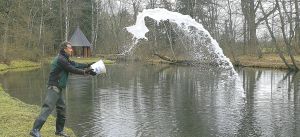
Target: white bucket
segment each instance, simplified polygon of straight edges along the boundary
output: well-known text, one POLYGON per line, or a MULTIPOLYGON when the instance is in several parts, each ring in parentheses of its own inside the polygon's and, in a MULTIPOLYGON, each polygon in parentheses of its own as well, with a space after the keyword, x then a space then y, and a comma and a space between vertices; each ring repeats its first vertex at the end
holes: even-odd
POLYGON ((91 67, 95 73, 99 74, 103 74, 106 73, 106 68, 102 60, 99 60, 99 61, 91 65, 91 67))

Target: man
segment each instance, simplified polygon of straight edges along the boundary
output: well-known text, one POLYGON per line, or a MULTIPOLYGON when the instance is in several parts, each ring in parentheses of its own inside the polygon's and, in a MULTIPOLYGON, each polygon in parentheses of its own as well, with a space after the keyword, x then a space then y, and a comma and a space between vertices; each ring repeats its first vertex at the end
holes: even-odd
POLYGON ((68 59, 72 52, 72 46, 70 42, 63 42, 60 46, 60 51, 58 55, 51 64, 51 68, 50 73, 47 90, 46 96, 43 104, 41 110, 40 114, 35 121, 31 130, 30 135, 36 137, 40 137, 40 131, 42 127, 46 120, 53 110, 55 106, 57 113, 56 124, 56 130, 55 135, 67 137, 69 136, 64 132, 64 126, 66 118, 66 107, 63 94, 63 89, 65 89, 69 73, 84 75, 97 75, 89 66, 93 63, 85 64, 77 63, 68 59))

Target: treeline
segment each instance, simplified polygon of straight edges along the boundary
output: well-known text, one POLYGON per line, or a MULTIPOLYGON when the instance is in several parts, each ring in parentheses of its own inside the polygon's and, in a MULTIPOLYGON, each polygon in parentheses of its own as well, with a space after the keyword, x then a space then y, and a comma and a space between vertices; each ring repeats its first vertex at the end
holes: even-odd
POLYGON ((93 45, 95 53, 116 53, 121 44, 119 41, 122 40, 120 33, 128 22, 132 22, 132 17, 125 10, 123 11, 116 10, 113 3, 107 3, 103 6, 101 1, 88 0, 0 0, 0 29, 2 33, 0 34, 1 38, 1 60, 9 60, 13 58, 22 58, 35 60, 40 58, 38 57, 56 54, 59 43, 70 38, 71 35, 77 26, 79 26, 93 45))
MULTIPOLYGON (((39 57, 52 55, 57 53, 58 44, 63 41, 68 39, 78 25, 93 45, 93 55, 102 54, 114 54, 123 53, 125 47, 131 44, 131 36, 123 29, 134 23, 139 12, 144 9, 155 8, 164 8, 184 14, 189 15, 202 24, 220 44, 226 55, 232 57, 234 61, 238 61, 238 56, 248 54, 254 55, 259 58, 268 53, 275 53, 292 69, 298 69, 294 58, 300 51, 299 4, 298 0, 194 0, 108 0, 0 0, 0 32, 1 41, 0 45, 1 53, 0 59, 3 61, 18 58, 23 58, 33 60, 39 59, 39 57), (288 65, 287 61, 291 59, 293 65, 288 65)), ((164 27, 156 26, 152 19, 147 20, 147 24, 153 29, 153 33, 147 34, 150 40, 154 40, 147 43, 141 43, 142 47, 138 49, 136 54, 141 56, 152 55, 157 51, 158 46, 161 50, 170 48, 170 44, 176 45, 173 40, 176 35, 173 34, 172 25, 165 23, 164 27)))

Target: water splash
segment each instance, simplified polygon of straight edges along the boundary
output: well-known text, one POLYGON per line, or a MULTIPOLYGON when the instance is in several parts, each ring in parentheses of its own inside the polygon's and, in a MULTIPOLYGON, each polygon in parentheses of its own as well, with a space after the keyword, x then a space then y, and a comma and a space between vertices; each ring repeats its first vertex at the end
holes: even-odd
POLYGON ((172 12, 165 9, 159 8, 153 9, 147 9, 142 12, 138 14, 136 22, 133 26, 126 27, 126 30, 132 34, 134 40, 132 46, 128 50, 124 52, 124 54, 130 52, 137 44, 141 39, 149 40, 145 35, 149 30, 145 24, 145 18, 148 17, 154 19, 158 24, 163 21, 168 21, 171 23, 175 23, 183 38, 182 39, 186 41, 187 44, 184 46, 189 46, 189 52, 193 58, 195 60, 200 62, 204 60, 221 68, 225 68, 228 72, 225 74, 229 77, 225 78, 230 81, 232 80, 236 82, 237 87, 241 90, 241 97, 245 97, 244 91, 237 73, 234 69, 232 64, 229 59, 223 54, 223 50, 219 46, 216 40, 212 38, 209 32, 199 23, 187 15, 183 15, 177 12, 172 12))
POLYGON ((224 55, 222 50, 219 46, 216 40, 212 38, 209 32, 199 23, 187 15, 183 15, 179 13, 169 11, 165 9, 159 8, 154 9, 148 9, 138 14, 137 19, 135 25, 126 28, 126 30, 132 34, 135 40, 134 44, 125 52, 130 52, 138 42, 140 39, 144 39, 148 40, 145 35, 149 30, 145 24, 145 17, 149 17, 155 20, 159 25, 159 22, 168 20, 169 22, 177 24, 177 26, 184 34, 185 39, 190 41, 188 45, 193 47, 189 54, 192 54, 194 60, 199 61, 204 60, 208 60, 210 64, 214 64, 220 66, 224 68, 233 68, 233 66, 229 59, 224 55))

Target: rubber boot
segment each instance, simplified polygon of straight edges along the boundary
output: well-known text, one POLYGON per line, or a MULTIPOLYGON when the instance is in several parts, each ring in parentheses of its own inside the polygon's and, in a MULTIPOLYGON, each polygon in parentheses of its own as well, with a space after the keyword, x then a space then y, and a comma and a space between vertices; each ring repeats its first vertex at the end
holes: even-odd
POLYGON ((59 132, 55 132, 56 137, 57 136, 70 137, 63 131, 59 132))
POLYGON ((57 118, 56 121, 56 132, 60 132, 64 130, 64 127, 65 121, 66 120, 62 119, 57 118))
POLYGON ((31 136, 36 137, 41 137, 40 132, 40 130, 45 122, 44 120, 36 119, 33 125, 33 127, 30 133, 31 136))
POLYGON ((34 137, 41 137, 40 132, 40 131, 36 129, 32 129, 30 132, 30 135, 34 137))
POLYGON ((59 136, 68 137, 70 137, 64 132, 65 118, 64 116, 59 116, 59 114, 56 120, 56 130, 55 135, 59 136))

